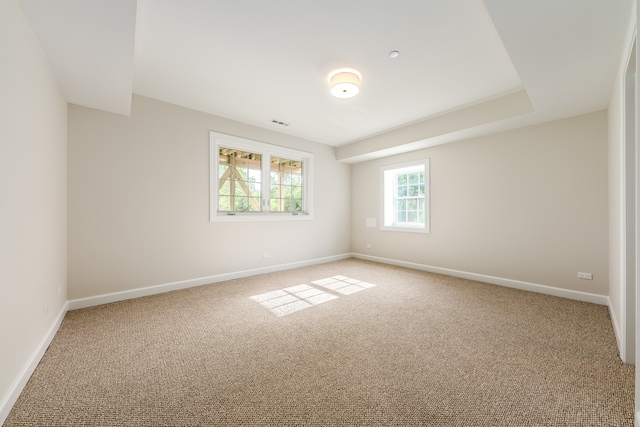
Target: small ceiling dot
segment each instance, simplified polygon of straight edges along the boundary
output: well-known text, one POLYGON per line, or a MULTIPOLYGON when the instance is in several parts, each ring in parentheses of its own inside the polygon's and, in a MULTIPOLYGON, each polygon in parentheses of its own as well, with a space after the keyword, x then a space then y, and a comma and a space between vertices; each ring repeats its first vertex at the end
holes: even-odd
POLYGON ((389 57, 392 59, 394 59, 398 57, 399 56, 399 52, 395 50, 389 53, 389 57))

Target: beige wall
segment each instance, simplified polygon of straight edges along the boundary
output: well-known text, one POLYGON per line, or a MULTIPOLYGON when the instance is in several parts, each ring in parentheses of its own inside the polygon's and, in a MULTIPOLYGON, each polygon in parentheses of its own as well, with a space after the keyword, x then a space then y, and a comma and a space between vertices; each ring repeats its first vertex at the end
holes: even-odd
POLYGON ((623 50, 619 70, 614 83, 608 110, 608 165, 609 187, 609 289, 610 311, 622 359, 627 363, 635 363, 635 283, 628 287, 626 283, 634 283, 636 275, 634 225, 636 218, 634 197, 636 193, 633 183, 636 179, 635 154, 626 141, 629 131, 633 139, 633 121, 629 122, 624 116, 634 116, 633 109, 629 106, 634 103, 633 90, 637 91, 633 84, 634 58, 631 54, 634 38, 635 15, 629 24, 627 44, 623 50), (631 61, 629 71, 626 65, 631 61), (628 70, 630 75, 626 75, 628 70))
POLYGON ((0 237, 0 425, 8 413, 10 401, 22 371, 38 349, 47 332, 54 324, 66 301, 66 143, 67 105, 54 78, 49 65, 16 0, 0 0, 0 95, 0 237))
POLYGON ((607 115, 605 111, 436 147, 402 155, 352 165, 352 248, 354 252, 367 255, 585 292, 608 295, 607 115), (423 157, 431 158, 431 234, 420 234, 384 231, 365 227, 365 218, 377 218, 380 225, 380 167, 423 157), (577 271, 593 273, 593 281, 576 279, 577 271))
POLYGON ((610 311, 618 336, 618 340, 623 339, 619 334, 624 333, 624 317, 624 274, 623 269, 624 265, 622 257, 624 253, 623 249, 624 241, 622 221, 623 217, 623 145, 621 99, 621 82, 617 77, 608 110, 608 180, 609 184, 608 193, 609 219, 609 285, 610 311))
POLYGON ((339 255, 350 252, 350 166, 336 162, 332 147, 288 136, 143 97, 134 96, 131 118, 73 105, 69 106, 69 295, 70 300, 215 275, 339 255), (311 152, 314 156, 315 179, 314 220, 290 222, 209 223, 209 134, 210 130, 311 152), (272 257, 262 258, 267 251, 272 257))

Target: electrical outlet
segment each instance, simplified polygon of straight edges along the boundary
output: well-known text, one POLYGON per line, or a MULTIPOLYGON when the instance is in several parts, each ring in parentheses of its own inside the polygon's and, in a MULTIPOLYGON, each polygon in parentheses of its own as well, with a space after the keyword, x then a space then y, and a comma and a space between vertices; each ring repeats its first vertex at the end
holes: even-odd
POLYGON ((265 258, 270 258, 270 253, 264 253, 263 256, 265 258))
POLYGON ((591 273, 579 272, 578 271, 577 276, 579 279, 592 280, 593 278, 591 273))

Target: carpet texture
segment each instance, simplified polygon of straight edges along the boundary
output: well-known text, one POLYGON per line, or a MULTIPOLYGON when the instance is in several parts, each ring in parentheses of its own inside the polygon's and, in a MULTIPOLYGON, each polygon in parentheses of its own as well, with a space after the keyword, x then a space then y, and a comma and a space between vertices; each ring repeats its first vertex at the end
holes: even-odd
POLYGON ((354 259, 235 280, 70 312, 4 424, 9 426, 633 426, 635 370, 620 361, 607 307, 354 259), (272 309, 294 303, 298 309, 272 309))

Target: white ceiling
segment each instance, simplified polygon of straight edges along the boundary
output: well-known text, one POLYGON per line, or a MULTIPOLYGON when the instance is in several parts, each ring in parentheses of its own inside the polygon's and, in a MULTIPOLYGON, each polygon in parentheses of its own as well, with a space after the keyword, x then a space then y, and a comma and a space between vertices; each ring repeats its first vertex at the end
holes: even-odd
POLYGON ((57 78, 68 102, 122 114, 128 114, 130 110, 134 71, 133 59, 134 55, 136 16, 136 2, 131 0, 18 0, 22 8, 48 57, 57 78))
POLYGON ((480 0, 431 1, 397 0, 393 1, 345 0, 302 1, 298 0, 251 1, 251 8, 243 1, 151 1, 139 1, 138 34, 136 42, 136 72, 134 89, 136 93, 263 127, 270 126, 274 118, 291 124, 287 129, 275 128, 305 138, 332 145, 338 145, 474 102, 518 89, 521 83, 480 0), (328 78, 332 71, 344 67, 354 68, 362 73, 361 92, 357 97, 347 100, 334 98, 329 94, 328 78), (401 55, 392 61, 387 54, 397 49, 401 55))
POLYGON ((633 0, 319 0, 137 0, 25 0, 19 0, 44 48, 69 102, 128 115, 134 93, 333 146, 342 146, 397 131, 435 117, 524 91, 534 111, 495 117, 450 133, 462 137, 606 109, 631 18, 633 0), (353 99, 335 99, 329 94, 328 79, 332 70, 347 67, 356 69, 362 74, 361 93, 353 99), (291 124, 285 127, 271 123, 272 118, 291 124), (397 59, 388 58, 392 49, 401 52, 397 59))

